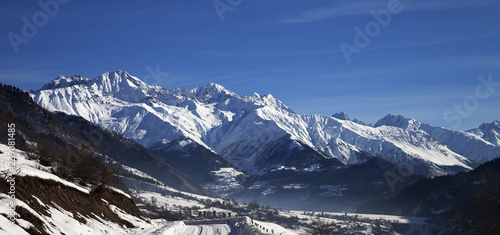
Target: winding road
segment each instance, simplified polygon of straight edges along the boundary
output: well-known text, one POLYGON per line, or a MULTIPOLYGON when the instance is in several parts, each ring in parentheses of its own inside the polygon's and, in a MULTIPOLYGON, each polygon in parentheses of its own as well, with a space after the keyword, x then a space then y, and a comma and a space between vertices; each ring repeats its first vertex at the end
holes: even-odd
POLYGON ((194 234, 205 235, 228 235, 231 233, 231 229, 229 225, 225 224, 214 224, 210 225, 189 225, 184 227, 184 232, 183 230, 181 234, 189 234, 196 235, 194 234))
POLYGON ((182 222, 176 222, 172 223, 169 223, 152 225, 149 229, 141 230, 141 234, 162 235, 232 235, 237 234, 231 226, 227 224, 204 224, 186 225, 182 222))

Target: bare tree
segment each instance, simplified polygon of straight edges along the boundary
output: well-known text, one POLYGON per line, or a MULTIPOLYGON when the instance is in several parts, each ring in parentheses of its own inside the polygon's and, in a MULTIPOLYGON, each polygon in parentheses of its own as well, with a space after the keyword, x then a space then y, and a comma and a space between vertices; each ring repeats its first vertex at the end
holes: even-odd
POLYGON ((311 231, 310 231, 312 235, 332 235, 336 233, 333 223, 328 223, 327 221, 321 220, 316 220, 312 222, 313 227, 311 231))

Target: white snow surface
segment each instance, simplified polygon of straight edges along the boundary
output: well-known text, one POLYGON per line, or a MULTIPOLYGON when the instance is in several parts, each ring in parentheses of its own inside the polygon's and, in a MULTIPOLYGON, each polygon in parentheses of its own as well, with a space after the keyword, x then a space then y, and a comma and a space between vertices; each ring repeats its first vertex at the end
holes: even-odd
POLYGON ((124 71, 106 72, 95 79, 88 79, 77 76, 71 77, 61 76, 32 94, 33 99, 41 106, 51 111, 58 111, 80 116, 98 125, 124 135, 147 147, 158 141, 167 142, 186 137, 209 149, 214 151, 246 173, 259 173, 272 167, 256 169, 256 163, 265 158, 266 145, 284 137, 294 141, 290 148, 300 148, 307 146, 332 158, 336 158, 346 164, 357 164, 360 160, 356 157, 361 151, 375 155, 402 166, 428 167, 431 176, 448 173, 445 166, 459 166, 469 170, 473 164, 470 159, 480 163, 498 156, 500 149, 475 134, 456 131, 445 134, 454 141, 442 141, 429 133, 426 128, 413 128, 420 123, 413 120, 400 120, 389 117, 374 127, 322 115, 299 115, 271 95, 260 95, 240 96, 219 85, 211 83, 202 87, 191 89, 175 89, 167 90, 159 86, 150 86, 124 71), (469 143, 472 147, 469 152, 462 148, 466 139, 455 137, 468 135, 478 143, 469 143), (492 146, 489 150, 480 151, 481 156, 473 151, 479 150, 488 144, 492 146))
POLYGON ((228 192, 243 188, 238 179, 236 179, 240 176, 245 174, 235 169, 230 167, 225 167, 227 168, 222 168, 216 171, 212 171, 211 173, 215 179, 215 183, 204 184, 203 187, 213 192, 219 192, 221 197, 226 197, 228 192))
MULTIPOLYGON (((425 224, 428 218, 422 217, 411 217, 390 215, 372 214, 368 214, 345 212, 341 213, 331 212, 323 212, 301 211, 296 211, 292 210, 290 211, 279 211, 280 215, 291 217, 292 216, 296 216, 300 219, 309 220, 307 221, 311 222, 316 219, 319 214, 322 214, 326 216, 330 215, 337 216, 341 216, 346 218, 351 217, 358 217, 365 218, 373 220, 381 220, 396 221, 403 224, 425 224), (316 214, 310 214, 314 212, 316 214)), ((320 217, 329 222, 334 222, 335 224, 339 220, 320 217)))
POLYGON ((205 235, 215 235, 213 234, 222 235, 227 235, 231 233, 231 228, 226 224, 219 224, 197 225, 187 225, 181 221, 171 222, 167 222, 160 220, 156 221, 153 221, 157 223, 157 226, 152 226, 147 229, 140 231, 140 234, 168 235, 190 235, 194 234, 205 235))
POLYGON ((477 163, 482 163, 492 159, 500 155, 500 146, 498 141, 500 138, 500 122, 496 121, 489 124, 487 123, 483 124, 478 128, 466 132, 456 131, 441 127, 435 127, 428 124, 419 123, 414 119, 408 118, 400 115, 396 116, 392 115, 388 115, 376 123, 375 126, 389 126, 398 127, 406 130, 415 131, 423 131, 431 137, 445 145, 451 150, 476 162, 477 163))
MULTIPOLYGON (((104 220, 99 217, 99 219, 85 217, 87 223, 83 224, 74 218, 72 212, 67 211, 61 207, 44 204, 42 201, 35 197, 36 200, 44 206, 48 208, 49 217, 39 213, 31 208, 29 205, 18 199, 13 200, 6 194, 0 193, 0 214, 10 214, 9 203, 15 202, 16 206, 23 207, 40 220, 41 220, 49 234, 113 234, 119 235, 126 234, 131 234, 131 230, 114 223, 104 220)), ((89 193, 89 189, 60 178, 50 172, 50 168, 40 165, 37 161, 28 159, 28 154, 23 151, 15 149, 9 149, 7 145, 0 144, 0 158, 2 161, 0 168, 1 176, 14 174, 20 176, 25 176, 27 175, 55 181, 67 186, 74 188, 84 193, 89 193), (15 161, 15 172, 8 167, 11 161, 15 161), (11 151, 14 154, 10 155, 11 151)), ((10 235, 27 234, 24 230, 34 225, 21 219, 16 219, 16 225, 11 225, 6 217, 0 215, 0 226, 2 233, 10 235)), ((111 209, 121 217, 136 225, 150 225, 142 219, 129 215, 112 205, 109 205, 111 209)), ((130 196, 117 189, 113 189, 129 197, 130 196)))
POLYGON ((29 160, 27 154, 23 151, 16 149, 11 149, 6 145, 0 143, 0 172, 3 174, 12 174, 20 176, 32 176, 44 179, 52 180, 58 182, 62 184, 76 189, 80 191, 88 194, 91 190, 89 189, 65 180, 51 173, 49 167, 44 166, 33 160, 29 160), (11 165, 13 161, 16 170, 12 171, 11 165))
POLYGON ((491 143, 496 146, 500 146, 500 121, 495 120, 491 123, 485 123, 483 124, 478 128, 471 130, 467 131, 478 136, 491 143))

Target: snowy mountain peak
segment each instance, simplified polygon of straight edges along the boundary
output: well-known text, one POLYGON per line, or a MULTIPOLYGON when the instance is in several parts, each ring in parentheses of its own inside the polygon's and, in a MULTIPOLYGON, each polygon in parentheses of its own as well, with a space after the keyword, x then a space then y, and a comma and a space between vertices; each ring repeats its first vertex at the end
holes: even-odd
POLYGON ((351 120, 349 116, 344 112, 339 112, 341 113, 336 113, 332 115, 332 117, 342 120, 351 120))
POLYGON ((383 118, 378 121, 373 127, 388 126, 398 127, 404 129, 416 129, 420 126, 418 122, 415 119, 406 117, 401 115, 397 115, 397 116, 389 114, 390 115, 387 115, 383 118))
POLYGON ((485 140, 496 146, 500 146, 500 122, 496 120, 491 123, 484 123, 477 128, 472 130, 467 131, 471 133, 472 133, 479 136, 485 140))
POLYGON ((74 75, 70 77, 68 77, 60 75, 55 79, 49 83, 45 84, 41 89, 44 90, 53 89, 71 86, 77 84, 85 83, 90 80, 79 75, 74 75))
POLYGON ((210 91, 214 93, 232 93, 226 89, 226 88, 221 85, 214 83, 210 83, 206 85, 198 88, 192 89, 195 90, 206 90, 210 91))
POLYGON ((222 86, 218 84, 214 83, 210 83, 206 85, 201 87, 195 88, 190 91, 197 100, 203 103, 207 103, 218 102, 223 101, 230 97, 234 96, 238 96, 236 94, 228 90, 222 86))
POLYGON ((220 91, 227 91, 227 89, 221 85, 214 83, 210 83, 205 86, 205 87, 214 89, 220 91))
POLYGON ((118 70, 119 71, 107 72, 94 79, 89 81, 86 85, 93 93, 106 96, 110 96, 129 102, 135 103, 144 102, 152 100, 157 100, 159 95, 168 93, 165 89, 159 86, 151 86, 141 81, 139 78, 135 77, 124 71, 118 70))
POLYGON ((275 108, 275 109, 287 112, 292 114, 296 113, 290 108, 270 94, 264 95, 260 95, 256 93, 251 97, 253 98, 255 103, 259 105, 262 105, 275 108))
POLYGON ((118 90, 121 88, 129 87, 138 88, 145 88, 149 86, 136 77, 131 76, 128 72, 117 70, 119 71, 107 72, 96 78, 95 81, 98 84, 103 86, 106 91, 110 92, 114 90, 118 90))
POLYGON ((500 122, 496 120, 490 123, 484 123, 479 126, 479 129, 482 131, 487 131, 496 130, 494 129, 500 130, 500 122))
POLYGON ((107 72, 92 80, 81 76, 82 75, 74 75, 70 77, 63 76, 61 75, 49 83, 45 84, 40 90, 48 90, 53 89, 64 88, 82 84, 86 84, 88 86, 92 86, 96 89, 100 90, 105 93, 112 93, 128 87, 132 88, 136 88, 147 89, 149 86, 136 77, 132 76, 125 71, 118 70, 111 72, 107 72))

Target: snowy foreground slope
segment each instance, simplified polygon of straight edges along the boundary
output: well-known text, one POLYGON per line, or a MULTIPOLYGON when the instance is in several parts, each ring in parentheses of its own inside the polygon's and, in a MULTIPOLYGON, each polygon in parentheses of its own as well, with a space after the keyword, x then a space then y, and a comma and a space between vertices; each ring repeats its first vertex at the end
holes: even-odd
MULTIPOLYGON (((70 211, 63 205, 59 205, 52 202, 48 202, 31 195, 36 201, 28 203, 19 199, 12 200, 7 193, 0 193, 0 228, 1 234, 12 235, 30 234, 26 231, 38 231, 34 228, 43 227, 45 232, 52 234, 115 234, 119 235, 128 234, 182 235, 201 234, 270 234, 252 227, 249 217, 239 217, 232 220, 205 222, 201 223, 190 221, 185 222, 181 221, 170 222, 163 219, 155 219, 151 220, 142 216, 131 215, 119 207, 104 199, 101 199, 111 212, 124 221, 129 222, 128 226, 122 225, 109 220, 106 216, 95 214, 87 217, 84 212, 70 211), (12 213, 9 207, 13 202, 16 206, 16 217, 15 224, 11 225, 7 215, 12 213), (20 212, 24 215, 31 215, 30 222, 19 216, 20 212), (34 222, 38 223, 35 227, 34 222)), ((6 145, 0 144, 0 158, 2 162, 0 169, 3 177, 15 173, 18 177, 32 177, 54 183, 59 188, 67 188, 64 190, 77 190, 76 194, 85 195, 91 194, 91 189, 65 180, 51 173, 50 167, 42 166, 35 160, 29 160, 28 154, 19 150, 10 151, 6 145), (5 161, 11 157, 7 156, 9 152, 13 152, 12 157, 16 159, 16 172, 10 172, 5 161)), ((174 191, 174 189, 164 186, 157 180, 137 170, 126 167, 129 171, 134 173, 136 177, 122 179, 126 181, 131 181, 138 177, 145 177, 155 182, 156 187, 174 191)), ((157 195, 160 201, 165 200, 171 203, 175 202, 179 206, 187 206, 187 204, 193 204, 193 200, 188 200, 180 197, 176 200, 166 196, 157 195)), ((298 234, 293 231, 272 223, 265 223, 268 229, 284 234, 298 234)), ((151 196, 154 192, 135 189, 131 191, 143 196, 151 196)), ((175 190, 179 193, 203 200, 209 197, 186 193, 175 190)), ((118 194, 126 198, 132 197, 119 189, 112 189, 118 194)), ((16 196, 29 199, 30 195, 21 195, 17 192, 16 196)), ((135 182, 143 186, 148 183, 142 182, 135 182)), ((77 200, 77 197, 73 197, 70 201, 77 200)), ((131 186, 130 182, 125 182, 131 186)), ((214 198, 210 199, 219 200, 214 198)))
POLYGON ((206 86, 193 89, 175 89, 167 90, 159 86, 151 86, 123 71, 106 72, 93 80, 79 76, 67 77, 61 76, 31 94, 37 103, 50 111, 59 111, 80 116, 98 125, 128 137, 147 147, 160 145, 187 139, 196 143, 221 156, 247 174, 260 173, 283 167, 309 168, 321 158, 337 159, 344 164, 355 164, 365 161, 367 156, 377 156, 420 174, 431 176, 446 174, 469 168, 500 155, 499 139, 491 129, 463 132, 434 127, 401 117, 388 116, 374 126, 368 126, 359 121, 350 121, 346 115, 334 117, 319 115, 299 115, 271 95, 260 95, 256 93, 250 96, 241 96, 227 90, 223 87, 213 83, 206 86))
MULTIPOLYGON (((130 230, 125 227, 116 223, 110 222, 98 215, 92 217, 78 216, 64 208, 64 205, 58 205, 51 202, 45 202, 38 198, 33 196, 37 202, 44 210, 40 210, 35 206, 35 202, 28 204, 17 198, 28 198, 32 195, 21 195, 19 191, 16 194, 15 205, 24 209, 30 213, 35 219, 31 220, 41 223, 45 230, 51 234, 128 234, 130 230)), ((78 185, 60 178, 50 172, 50 168, 41 165, 37 162, 33 160, 28 160, 28 156, 25 152, 15 149, 13 157, 17 159, 15 167, 19 169, 16 180, 20 177, 30 176, 55 182, 61 184, 60 188, 66 186, 68 190, 77 190, 79 195, 89 195, 90 189, 78 185)), ((15 226, 10 225, 6 216, 0 216, 0 227, 5 233, 1 234, 29 234, 25 231, 36 226, 22 218, 17 218, 15 226)), ((128 214, 114 205, 108 204, 110 209, 118 216, 134 224, 147 224, 144 218, 139 218, 128 214)), ((13 203, 11 198, 6 194, 0 192, 0 214, 5 215, 10 214, 9 203, 13 203)), ((5 161, 11 157, 7 156, 10 151, 6 145, 0 144, 1 159, 5 161)), ((6 164, 2 164, 2 174, 12 174, 6 166, 6 164)), ((20 182, 17 182, 17 187, 21 187, 20 182)), ((16 208, 16 212, 19 214, 20 209, 16 208)))

